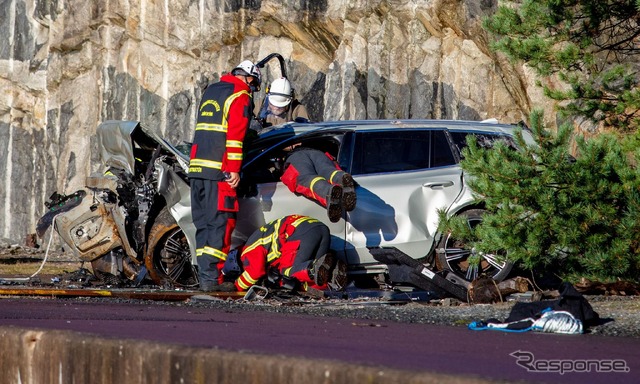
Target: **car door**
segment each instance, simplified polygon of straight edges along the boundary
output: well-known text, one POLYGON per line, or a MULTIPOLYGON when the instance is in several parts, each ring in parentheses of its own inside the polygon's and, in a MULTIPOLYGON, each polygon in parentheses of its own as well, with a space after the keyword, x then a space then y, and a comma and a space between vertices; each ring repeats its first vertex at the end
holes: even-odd
POLYGON ((368 247, 393 246, 414 258, 425 257, 432 248, 437 227, 438 209, 448 209, 460 194, 463 187, 461 169, 456 163, 451 147, 443 129, 387 129, 358 131, 355 136, 350 170, 357 184, 357 208, 348 214, 345 238, 345 254, 349 264, 369 272, 381 267, 368 251, 368 247))
POLYGON ((329 153, 336 157, 339 150, 342 132, 326 132, 321 134, 290 138, 266 150, 254 159, 243 171, 243 179, 251 181, 250 185, 245 185, 243 195, 239 200, 240 206, 236 228, 233 235, 233 246, 238 246, 243 244, 251 233, 264 224, 288 215, 295 214, 305 215, 318 219, 329 227, 331 235, 331 248, 341 253, 344 248, 345 228, 345 221, 341 220, 334 224, 328 218, 326 209, 316 202, 293 193, 280 180, 282 170, 277 168, 282 167, 285 154, 284 148, 297 143, 329 153))

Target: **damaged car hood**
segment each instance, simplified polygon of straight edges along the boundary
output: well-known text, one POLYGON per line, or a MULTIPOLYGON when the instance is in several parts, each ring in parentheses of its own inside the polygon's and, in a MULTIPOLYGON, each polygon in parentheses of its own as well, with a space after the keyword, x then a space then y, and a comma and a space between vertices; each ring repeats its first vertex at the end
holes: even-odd
POLYGON ((108 167, 113 167, 125 170, 131 174, 134 174, 134 167, 135 161, 134 148, 138 147, 147 150, 154 150, 159 144, 166 150, 174 155, 183 169, 187 171, 189 158, 186 154, 180 151, 168 142, 136 121, 120 121, 110 120, 102 123, 97 131, 97 146, 99 149, 100 162, 108 167))

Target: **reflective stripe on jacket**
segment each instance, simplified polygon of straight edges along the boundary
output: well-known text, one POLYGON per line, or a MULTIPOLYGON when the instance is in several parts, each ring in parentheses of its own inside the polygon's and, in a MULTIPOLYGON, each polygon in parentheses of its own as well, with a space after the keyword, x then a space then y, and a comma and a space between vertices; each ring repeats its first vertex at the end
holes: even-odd
POLYGON ((189 171, 189 177, 216 180, 224 179, 223 172, 240 172, 242 162, 243 142, 250 120, 250 108, 251 104, 249 87, 239 79, 231 75, 224 75, 219 82, 210 85, 205 91, 199 106, 197 122, 191 151, 189 171))
POLYGON ((290 215, 273 221, 264 225, 250 236, 242 252, 241 258, 244 266, 244 271, 236 281, 236 287, 240 290, 246 290, 253 285, 260 279, 266 275, 268 266, 276 261, 282 254, 282 248, 289 238, 299 226, 305 223, 318 223, 319 220, 306 216, 296 215, 290 215))

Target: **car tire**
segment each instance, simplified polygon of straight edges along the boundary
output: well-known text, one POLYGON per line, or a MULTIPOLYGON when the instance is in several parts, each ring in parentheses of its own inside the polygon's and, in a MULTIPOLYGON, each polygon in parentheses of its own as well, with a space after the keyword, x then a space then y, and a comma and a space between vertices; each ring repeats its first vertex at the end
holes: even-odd
POLYGON ((147 249, 145 253, 145 265, 153 282, 163 288, 172 288, 176 287, 189 288, 194 288, 198 286, 197 272, 191 261, 191 254, 187 238, 170 213, 167 208, 163 208, 154 221, 148 236, 147 249))
MULTIPOLYGON (((468 261, 468 257, 475 251, 468 248, 464 242, 455 238, 449 233, 444 233, 439 242, 436 251, 436 267, 440 270, 446 270, 467 281, 471 282, 483 274, 490 277, 497 282, 504 280, 509 274, 513 266, 512 262, 496 260, 492 255, 483 255, 478 267, 471 266, 468 261)), ((466 217, 469 225, 473 227, 481 222, 483 216, 486 211, 482 209, 472 209, 461 212, 457 215, 466 217)))

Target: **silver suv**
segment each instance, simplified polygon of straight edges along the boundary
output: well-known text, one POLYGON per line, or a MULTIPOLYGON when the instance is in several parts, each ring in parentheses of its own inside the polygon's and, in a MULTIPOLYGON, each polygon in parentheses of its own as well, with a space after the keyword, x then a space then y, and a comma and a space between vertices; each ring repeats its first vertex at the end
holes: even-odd
POLYGON ((515 147, 513 137, 515 126, 486 122, 428 120, 366 120, 283 125, 260 133, 259 137, 249 145, 251 149, 243 167, 244 193, 235 237, 238 245, 260 224, 293 213, 308 215, 319 219, 329 226, 332 236, 332 247, 348 263, 350 274, 373 274, 385 273, 387 266, 376 261, 369 249, 376 247, 394 247, 411 257, 451 271, 470 282, 483 272, 498 280, 504 279, 512 266, 494 255, 482 255, 479 267, 468 265, 467 259, 471 251, 448 235, 438 233, 438 210, 444 210, 450 215, 465 215, 473 226, 482 218, 482 205, 475 202, 459 164, 462 149, 466 144, 466 136, 473 135, 481 145, 489 146, 496 140, 505 140, 515 147), (352 174, 356 183, 357 205, 355 210, 344 213, 343 219, 336 223, 330 222, 323 207, 309 200, 294 195, 279 181, 278 162, 284 155, 283 148, 295 143, 322 150, 336 158, 343 169, 352 174))
MULTIPOLYGON (((493 255, 483 253, 479 267, 466 262, 472 251, 447 234, 438 233, 438 210, 444 210, 449 215, 464 215, 472 226, 482 219, 482 204, 474 199, 459 164, 467 136, 473 135, 481 145, 490 146, 495 140, 504 140, 515 147, 513 137, 516 127, 489 122, 429 120, 368 120, 313 123, 292 123, 274 127, 258 133, 251 131, 245 143, 246 152, 239 191, 241 198, 236 230, 233 236, 234 247, 240 247, 251 233, 265 223, 289 214, 304 214, 321 220, 331 229, 332 247, 348 265, 350 276, 385 276, 389 266, 376 260, 371 249, 382 247, 394 248, 434 269, 446 270, 469 282, 482 272, 502 281, 509 273, 512 265, 493 255), (285 147, 295 143, 322 150, 334 156, 344 170, 351 173, 356 183, 357 207, 336 223, 330 222, 324 208, 306 198, 294 195, 278 178, 285 147)), ((98 275, 140 280, 145 269, 153 281, 162 286, 196 287, 198 283, 195 268, 195 228, 191 220, 189 186, 187 176, 189 145, 175 147, 136 122, 108 121, 98 127, 98 141, 101 160, 109 172, 88 177, 85 190, 68 196, 54 195, 48 205, 53 208, 41 220, 37 233, 42 235, 53 219, 62 238, 81 259, 91 262, 98 275)))

